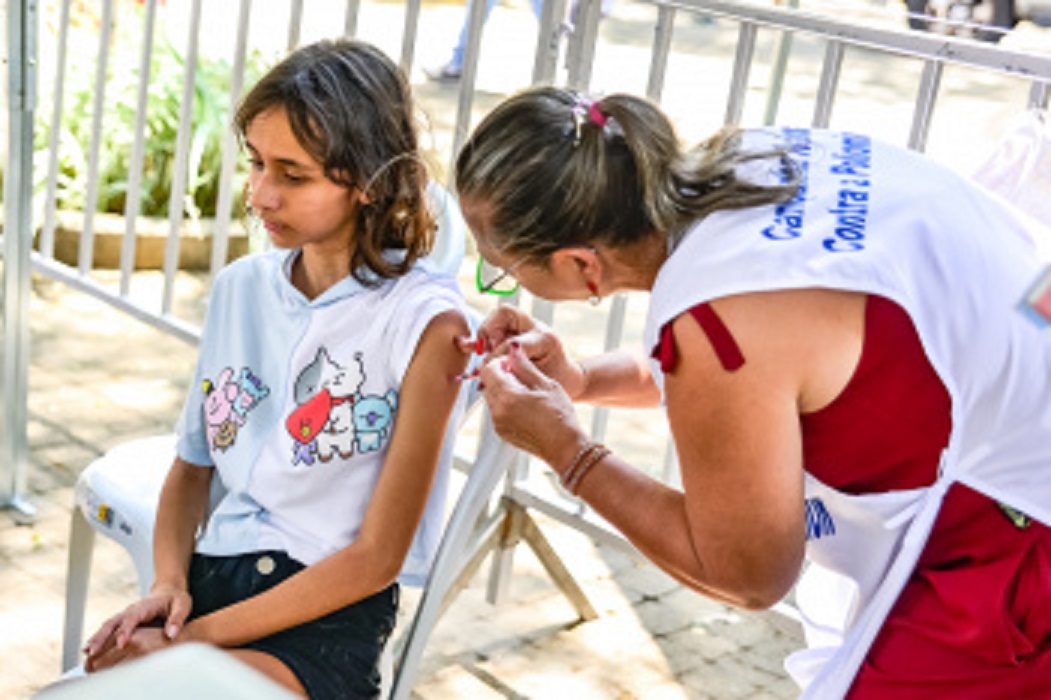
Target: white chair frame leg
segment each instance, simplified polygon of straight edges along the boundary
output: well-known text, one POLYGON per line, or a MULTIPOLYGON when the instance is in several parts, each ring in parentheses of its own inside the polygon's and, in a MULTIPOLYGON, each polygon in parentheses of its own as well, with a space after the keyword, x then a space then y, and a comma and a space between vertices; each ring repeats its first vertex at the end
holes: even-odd
POLYGON ((409 628, 402 639, 403 645, 395 672, 391 700, 407 700, 417 674, 425 645, 444 608, 444 600, 459 569, 470 538, 481 515, 500 480, 514 460, 514 449, 499 439, 488 424, 483 429, 477 457, 446 526, 430 575, 409 628))
POLYGON ((80 644, 83 633, 83 628, 89 579, 96 533, 90 524, 86 520, 78 507, 74 507, 71 519, 66 588, 65 617, 61 665, 64 674, 80 663, 80 644))

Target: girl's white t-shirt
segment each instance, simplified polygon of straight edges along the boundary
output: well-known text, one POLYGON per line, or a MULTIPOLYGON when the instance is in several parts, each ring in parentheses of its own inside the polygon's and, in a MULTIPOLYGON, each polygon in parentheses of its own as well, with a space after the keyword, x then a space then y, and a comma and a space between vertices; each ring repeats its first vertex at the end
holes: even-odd
MULTIPOLYGON (((214 496, 214 509, 197 544, 197 551, 215 556, 278 548, 307 566, 350 544, 356 537, 384 461, 397 418, 400 386, 424 330, 435 316, 451 309, 466 314, 466 306, 454 280, 419 264, 406 276, 368 287, 349 276, 314 300, 308 300, 289 282, 289 270, 296 251, 275 251, 238 259, 217 276, 203 332, 197 371, 178 430, 177 454, 190 463, 216 466, 219 486, 214 496)), ((422 585, 440 538, 452 439, 447 439, 427 509, 402 573, 403 582, 422 585)))

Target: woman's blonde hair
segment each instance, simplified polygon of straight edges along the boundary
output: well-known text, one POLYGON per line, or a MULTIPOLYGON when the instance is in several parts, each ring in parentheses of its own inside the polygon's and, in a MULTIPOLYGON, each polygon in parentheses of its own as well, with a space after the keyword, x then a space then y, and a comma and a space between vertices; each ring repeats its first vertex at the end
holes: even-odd
POLYGON ((554 87, 533 87, 507 99, 483 119, 461 151, 456 162, 455 183, 460 199, 486 202, 493 246, 540 264, 555 250, 600 242, 613 247, 627 245, 656 234, 668 236, 673 243, 695 221, 715 211, 779 203, 791 200, 799 186, 790 162, 782 151, 746 152, 740 149, 740 130, 727 127, 693 149, 683 151, 671 122, 654 103, 636 96, 615 93, 593 102, 573 90, 554 87), (776 184, 751 182, 738 176, 741 164, 761 159, 773 159, 789 176, 776 184))

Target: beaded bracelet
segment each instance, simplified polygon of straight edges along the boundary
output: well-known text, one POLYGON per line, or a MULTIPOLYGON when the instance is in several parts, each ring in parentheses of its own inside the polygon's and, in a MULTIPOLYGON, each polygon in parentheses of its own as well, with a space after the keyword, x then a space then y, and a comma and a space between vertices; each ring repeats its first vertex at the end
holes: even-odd
POLYGON ((569 493, 576 495, 580 484, 588 471, 612 452, 599 442, 589 442, 579 451, 562 475, 561 480, 563 486, 569 493))
POLYGON ((581 461, 592 451, 600 446, 599 442, 589 441, 583 445, 570 462, 568 467, 563 471, 560 480, 564 487, 570 478, 572 478, 573 474, 579 467, 581 461))

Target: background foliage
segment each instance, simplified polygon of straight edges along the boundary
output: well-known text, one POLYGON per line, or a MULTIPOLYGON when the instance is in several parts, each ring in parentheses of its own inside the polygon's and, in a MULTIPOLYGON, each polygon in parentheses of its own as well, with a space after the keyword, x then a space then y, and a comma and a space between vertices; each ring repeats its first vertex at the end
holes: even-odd
MULTIPOLYGON (((137 108, 142 25, 141 7, 120 6, 124 11, 113 31, 108 62, 101 130, 97 212, 125 213, 137 108)), ((57 204, 60 209, 85 210, 94 107, 98 41, 97 17, 74 16, 66 64, 66 91, 58 136, 57 204)), ((162 217, 168 216, 186 63, 181 53, 159 29, 151 56, 140 197, 140 215, 162 217)), ((215 216, 218 196, 223 143, 230 133, 230 61, 201 53, 198 58, 193 91, 191 144, 189 150, 184 215, 190 218, 215 216)), ((35 129, 37 188, 42 191, 47 175, 47 149, 51 135, 52 105, 43 103, 51 97, 49 90, 41 90, 35 129)), ((251 86, 266 69, 260 56, 254 52, 246 58, 245 86, 251 86)), ((244 169, 239 160, 234 185, 233 216, 241 214, 244 169)))

